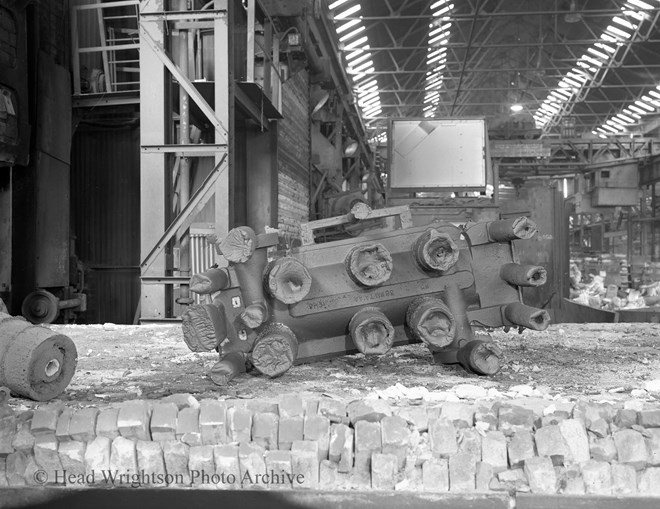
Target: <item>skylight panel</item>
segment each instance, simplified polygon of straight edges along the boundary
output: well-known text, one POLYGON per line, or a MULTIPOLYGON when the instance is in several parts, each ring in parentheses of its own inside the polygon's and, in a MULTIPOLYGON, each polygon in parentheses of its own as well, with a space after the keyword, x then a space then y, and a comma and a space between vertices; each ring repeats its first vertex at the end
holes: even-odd
POLYGON ((345 49, 351 49, 362 45, 368 41, 368 36, 364 36, 351 42, 345 45, 345 49))
POLYGON ((365 29, 364 25, 361 25, 357 27, 352 31, 340 37, 339 41, 342 42, 349 39, 354 37, 364 31, 365 29))
POLYGON ((350 28, 360 23, 360 19, 353 19, 338 27, 337 28, 337 33, 339 34, 344 32, 350 28))
POLYGON ((361 6, 360 4, 356 4, 344 11, 334 16, 334 19, 337 20, 343 19, 352 15, 356 13, 361 10, 361 6))
MULTIPOLYGON (((619 48, 633 37, 637 37, 640 24, 649 16, 645 13, 639 11, 654 9, 651 5, 641 0, 627 0, 621 8, 620 13, 613 16, 611 22, 602 34, 599 41, 594 43, 576 62, 575 67, 560 80, 556 89, 550 92, 533 117, 541 128, 552 122, 556 122, 556 118, 568 112, 569 104, 581 91, 587 85, 601 75, 601 70, 607 66, 615 56, 619 48)), ((633 124, 642 116, 656 111, 656 107, 660 107, 660 93, 658 97, 639 100, 625 109, 617 116, 611 117, 603 127, 609 130, 613 130, 612 123, 618 128, 625 123, 633 124)))

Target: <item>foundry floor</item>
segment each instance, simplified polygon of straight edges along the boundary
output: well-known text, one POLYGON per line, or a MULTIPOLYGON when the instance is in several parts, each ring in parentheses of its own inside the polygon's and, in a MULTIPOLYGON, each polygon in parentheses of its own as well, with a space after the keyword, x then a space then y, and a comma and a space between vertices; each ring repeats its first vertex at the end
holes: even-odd
MULTIPOLYGON (((316 393, 349 400, 356 399, 390 388, 390 396, 405 397, 405 389, 422 388, 432 392, 445 391, 458 384, 471 384, 509 394, 512 387, 524 385, 536 390, 535 395, 588 396, 593 399, 623 400, 649 396, 632 390, 643 390, 645 382, 660 378, 660 324, 642 323, 621 323, 617 324, 553 324, 544 332, 526 331, 494 331, 493 337, 505 352, 505 365, 495 377, 482 377, 467 373, 459 366, 434 365, 427 349, 421 344, 396 347, 383 357, 367 358, 359 354, 295 366, 278 379, 267 379, 255 371, 244 375, 225 387, 217 387, 204 373, 219 359, 216 353, 192 353, 184 345, 180 325, 51 325, 52 330, 67 335, 75 342, 79 356, 77 370, 67 390, 59 399, 79 403, 104 403, 134 399, 157 399, 173 393, 190 393, 197 397, 242 398, 274 398, 283 393, 316 393)), ((20 406, 32 407, 35 403, 25 400, 11 402, 20 406)))
MULTIPOLYGON (((143 508, 169 506, 190 490, 106 490, 29 486, 38 462, 67 441, 87 450, 82 468, 88 467, 90 444, 104 445, 114 461, 116 450, 127 447, 134 452, 144 439, 124 433, 118 420, 113 439, 94 431, 85 438, 58 435, 64 407, 76 415, 85 408, 123 408, 134 403, 153 409, 167 396, 184 393, 194 396, 194 405, 215 405, 219 399, 224 408, 247 408, 257 418, 278 402, 282 416, 282 395, 297 395, 303 402, 335 400, 343 405, 350 402, 384 400, 396 417, 402 409, 421 409, 426 423, 415 432, 423 447, 412 452, 420 464, 402 477, 402 470, 387 491, 370 490, 376 481, 374 465, 370 485, 323 484, 324 474, 339 482, 336 465, 326 459, 321 465, 321 490, 200 491, 195 506, 224 505, 232 508, 240 498, 249 507, 350 507, 365 505, 388 507, 517 508, 604 507, 659 507, 660 501, 660 324, 554 324, 543 332, 494 331, 493 337, 506 353, 504 368, 493 377, 478 377, 456 366, 434 365, 426 348, 420 344, 397 347, 378 359, 357 354, 296 366, 279 378, 270 381, 253 370, 221 388, 204 375, 217 360, 217 354, 189 352, 178 325, 54 325, 50 328, 73 339, 79 355, 77 371, 64 394, 47 404, 12 397, 9 401, 22 437, 6 443, 15 452, 0 458, 0 470, 6 470, 5 488, 0 478, 0 508, 60 502, 62 507, 126 507, 128 494, 143 508), (427 442, 443 430, 432 423, 452 413, 464 415, 467 408, 472 409, 469 425, 454 419, 458 456, 465 454, 461 440, 483 436, 484 458, 488 433, 499 434, 510 418, 533 413, 523 432, 536 435, 529 467, 525 461, 523 488, 506 484, 505 476, 488 470, 483 493, 455 493, 453 487, 443 494, 425 492, 428 488, 420 457, 431 457, 427 442), (553 466, 547 456, 542 457, 539 429, 541 417, 544 425, 555 425, 574 454, 585 454, 578 468, 553 466), (604 440, 617 447, 604 452, 593 440, 597 422, 590 428, 589 419, 605 418, 604 440), (37 413, 55 415, 58 429, 41 436, 46 428, 34 430, 37 413), (559 481, 549 492, 533 484, 543 479, 544 467, 559 481), (564 485, 575 481, 574 473, 581 484, 575 494, 564 485), (627 439, 639 447, 628 459, 627 439), (626 424, 621 420, 632 412, 633 420, 626 424), (501 407, 514 408, 514 415, 502 411, 501 407)), ((445 481, 462 472, 451 465, 456 451, 446 456, 433 449, 433 456, 441 467, 445 481)), ((219 446, 190 445, 190 462, 211 450, 211 464, 219 446)), ((355 446, 357 455, 357 427, 349 406, 336 422, 356 429, 355 446)), ((506 440, 504 444, 504 469, 513 475, 523 475, 521 464, 507 465, 506 440)), ((372 460, 387 463, 390 454, 384 451, 372 460)), ((227 409, 227 431, 232 426, 227 409)), ((305 403, 305 420, 311 408, 305 403)), ((418 425, 407 419, 412 430, 418 425)))

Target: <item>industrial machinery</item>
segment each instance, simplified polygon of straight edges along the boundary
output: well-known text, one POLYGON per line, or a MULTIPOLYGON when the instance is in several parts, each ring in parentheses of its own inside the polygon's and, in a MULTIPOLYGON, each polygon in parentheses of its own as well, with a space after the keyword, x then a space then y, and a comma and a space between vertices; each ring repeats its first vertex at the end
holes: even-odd
POLYGON ((525 217, 459 225, 437 222, 424 226, 413 226, 408 205, 372 210, 359 203, 348 214, 302 224, 302 245, 280 255, 274 253, 277 234, 257 234, 249 227, 234 228, 216 246, 229 263, 228 268, 215 268, 191 278, 191 291, 215 297, 209 303, 190 306, 183 315, 183 336, 191 351, 219 351, 220 359, 208 374, 215 383, 223 384, 246 369, 247 362, 269 378, 281 375, 296 363, 359 351, 366 355, 382 355, 395 345, 424 341, 437 363, 462 365, 466 370, 483 375, 494 375, 500 368, 504 354, 485 331, 498 327, 523 327, 543 331, 551 321, 548 312, 522 304, 521 287, 543 285, 547 278, 544 267, 519 265, 512 240, 532 238, 537 232, 534 223, 525 217), (361 223, 383 224, 381 229, 367 229, 359 236, 316 244, 316 234, 324 228, 361 223))
POLYGON ((45 327, 32 325, 22 317, 16 317, 0 312, 0 387, 4 386, 17 395, 40 401, 46 401, 56 397, 64 391, 74 375, 77 363, 77 351, 74 343, 68 336, 56 333, 45 327))

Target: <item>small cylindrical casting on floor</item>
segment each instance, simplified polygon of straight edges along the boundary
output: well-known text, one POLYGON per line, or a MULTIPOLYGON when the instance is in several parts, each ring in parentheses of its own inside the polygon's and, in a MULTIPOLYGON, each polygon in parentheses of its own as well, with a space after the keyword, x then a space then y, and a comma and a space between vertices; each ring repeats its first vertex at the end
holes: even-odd
POLYGON ((299 302, 305 298, 309 292, 312 284, 312 278, 309 272, 303 264, 295 258, 289 257, 285 257, 273 261, 266 267, 265 284, 270 294, 279 301, 285 304, 293 304, 299 302))
POLYGON ((356 313, 349 322, 349 329, 350 335, 357 349, 362 353, 366 355, 381 355, 390 350, 393 345, 394 339, 394 328, 389 320, 378 308, 372 307, 365 307, 356 313))
POLYGON ((220 361, 213 366, 207 374, 214 384, 221 386, 225 386, 230 381, 240 374, 246 372, 246 357, 244 353, 240 352, 230 352, 221 357, 220 361))
POLYGON ((390 278, 393 268, 393 263, 391 255, 387 249, 380 243, 369 244, 356 246, 350 250, 345 260, 345 264, 347 272, 351 279, 362 286, 369 287, 373 287, 378 286, 384 283, 390 278))
POLYGON ((430 228, 417 238, 414 243, 412 248, 416 261, 420 267, 426 270, 433 271, 447 271, 457 263, 459 256, 459 248, 449 234, 437 230, 433 228, 430 228))
POLYGON ((268 326, 259 336, 256 340, 251 355, 251 359, 252 363, 258 371, 267 376, 273 378, 281 375, 293 366, 298 354, 298 342, 294 333, 289 328, 282 324, 276 323, 268 326))
POLYGON ((503 356, 502 350, 491 341, 473 340, 462 346, 458 352, 458 358, 459 362, 466 370, 470 370, 477 374, 486 376, 495 375, 500 369, 503 356))
POLYGON ((505 318, 513 324, 534 330, 541 331, 545 330, 551 321, 549 313, 545 310, 528 306, 519 302, 515 302, 505 305, 503 308, 505 318))
POLYGON ((510 219, 493 221, 487 224, 488 235, 493 242, 506 242, 521 239, 531 239, 537 232, 537 226, 532 220, 526 217, 519 217, 510 219))
POLYGON ((213 304, 206 304, 202 305, 194 305, 188 306, 182 314, 182 328, 184 340, 191 351, 197 352, 210 351, 214 350, 227 336, 226 322, 223 308, 213 304))
POLYGON ((230 279, 228 270, 224 268, 212 268, 200 273, 195 274, 191 277, 190 284, 190 290, 195 293, 208 295, 220 291, 229 287, 230 283, 230 279))
POLYGON ((516 263, 506 263, 500 269, 500 277, 509 283, 514 285, 528 287, 535 287, 544 285, 547 281, 547 273, 545 268, 541 266, 527 265, 523 265, 516 263))
POLYGON ((16 318, 0 312, 0 386, 5 386, 15 393, 39 401, 46 401, 58 396, 64 391, 74 374, 77 363, 77 351, 74 343, 68 336, 57 334, 45 327, 34 326, 22 318, 16 318))
POLYGON ((429 348, 434 349, 446 347, 453 342, 456 332, 456 323, 452 313, 443 301, 438 298, 428 296, 418 298, 413 301, 408 308, 406 315, 406 322, 410 330, 415 337, 427 344, 429 348))

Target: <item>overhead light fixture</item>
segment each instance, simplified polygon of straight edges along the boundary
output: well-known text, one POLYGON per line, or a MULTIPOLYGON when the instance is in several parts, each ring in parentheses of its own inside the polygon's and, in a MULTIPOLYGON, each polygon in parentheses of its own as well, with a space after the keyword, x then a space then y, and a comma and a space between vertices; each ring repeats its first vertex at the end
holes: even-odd
POLYGON ((327 102, 329 98, 329 92, 323 89, 319 89, 318 91, 312 93, 311 97, 312 101, 315 105, 312 111, 312 115, 318 112, 327 102))
POLYGON ((357 141, 351 138, 347 138, 344 144, 344 151, 343 153, 344 157, 350 157, 354 155, 357 151, 359 146, 357 141))
POLYGON ((523 110, 523 106, 521 104, 515 103, 510 106, 511 111, 515 112, 519 112, 523 110))
POLYGON ((581 13, 577 12, 576 7, 576 0, 571 0, 569 8, 569 12, 565 16, 565 23, 575 23, 581 21, 582 17, 581 13))

